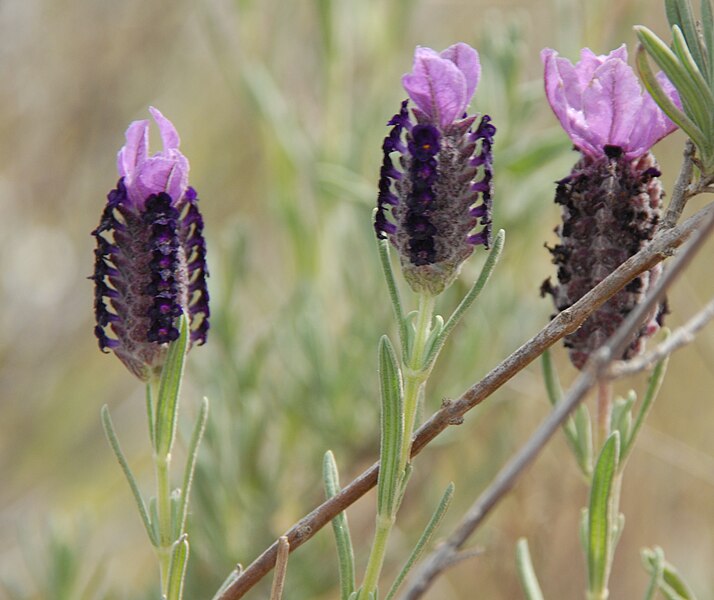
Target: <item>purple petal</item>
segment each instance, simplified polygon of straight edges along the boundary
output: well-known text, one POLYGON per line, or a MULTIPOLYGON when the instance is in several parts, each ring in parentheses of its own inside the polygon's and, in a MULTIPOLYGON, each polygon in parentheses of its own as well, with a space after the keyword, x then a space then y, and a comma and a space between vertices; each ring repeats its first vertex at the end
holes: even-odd
POLYGON ((144 160, 148 157, 148 136, 149 120, 139 120, 131 123, 127 129, 125 136, 126 138, 126 143, 120 150, 117 156, 117 165, 118 171, 121 177, 127 176, 136 168, 137 164, 144 160))
POLYGON ((440 57, 447 59, 454 63, 464 75, 466 82, 466 89, 467 103, 471 100, 478 84, 481 72, 481 67, 478 52, 467 44, 461 42, 451 46, 440 53, 440 57))
MULTIPOLYGON (((658 106, 649 94, 644 93, 639 120, 650 125, 649 127, 636 127, 633 131, 631 142, 632 148, 628 154, 632 154, 633 158, 642 154, 647 151, 656 143, 677 129, 677 125, 670 120, 658 106)), ((658 81, 663 90, 681 111, 681 100, 677 91, 664 73, 660 72, 657 76, 658 81)))
POLYGON ((625 149, 629 148, 630 138, 633 127, 647 126, 646 122, 642 124, 637 117, 642 101, 642 90, 633 70, 619 59, 607 60, 596 70, 590 83, 583 92, 583 113, 590 132, 590 142, 599 149, 607 145, 619 146, 625 149))
POLYGON ((412 73, 404 75, 402 79, 403 86, 418 108, 428 116, 432 121, 437 123, 443 128, 462 115, 468 103, 466 92, 467 87, 466 78, 454 62, 440 57, 433 50, 426 48, 417 48, 412 73))
POLYGON ((159 129, 163 144, 163 151, 148 156, 149 121, 134 121, 127 130, 126 135, 127 142, 119 152, 117 161, 119 174, 123 177, 128 198, 135 207, 142 207, 148 197, 164 192, 168 194, 174 203, 180 201, 187 189, 189 165, 187 160, 179 149, 180 138, 174 126, 158 109, 151 107, 149 110, 159 129))
POLYGON ((157 109, 154 107, 149 107, 149 111, 157 124, 159 129, 163 144, 163 148, 164 152, 174 149, 178 149, 180 143, 180 139, 177 131, 173 124, 157 109))
MULTIPOLYGON (((627 48, 623 45, 606 55, 596 55, 586 48, 581 51, 581 60, 574 66, 551 49, 544 49, 541 53, 543 64, 546 96, 557 118, 576 146, 583 152, 595 157, 604 156, 604 146, 619 146, 629 160, 642 155, 657 141, 672 131, 674 126, 643 90, 632 68, 627 65, 627 48)), ((676 95, 668 81, 668 93, 676 95)))

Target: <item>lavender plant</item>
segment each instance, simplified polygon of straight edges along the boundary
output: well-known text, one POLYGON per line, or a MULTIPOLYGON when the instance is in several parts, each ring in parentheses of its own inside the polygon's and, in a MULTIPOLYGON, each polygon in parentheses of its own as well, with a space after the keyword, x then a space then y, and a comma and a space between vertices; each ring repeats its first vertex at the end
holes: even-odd
MULTIPOLYGON (((491 241, 492 171, 492 147, 495 130, 488 115, 483 115, 475 127, 477 116, 468 116, 465 111, 477 87, 481 70, 478 53, 467 44, 458 43, 439 53, 429 48, 416 48, 412 72, 403 77, 402 82, 409 98, 403 102, 400 110, 387 124, 393 126, 384 142, 375 228, 379 240, 387 239, 397 249, 404 277, 419 300, 416 314, 405 316, 392 270, 387 241, 380 241, 380 253, 400 336, 401 358, 397 357, 387 336, 382 337, 379 348, 379 368, 382 402, 380 467, 378 483, 376 531, 363 582, 356 594, 357 599, 376 598, 387 542, 409 479, 411 446, 418 404, 424 400, 426 382, 441 348, 455 325, 483 288, 502 249, 504 236, 501 230, 481 276, 447 322, 433 315, 436 297, 454 281, 463 262, 478 244, 489 248, 491 241), (410 98, 415 104, 410 118, 408 108, 410 98), (393 153, 398 153, 398 168, 393 161, 393 153)), ((443 496, 436 514, 443 514, 453 491, 450 486, 443 496)), ((411 559, 386 597, 392 597, 412 563, 411 559)), ((439 520, 435 517, 418 546, 422 548, 439 520)), ((343 584, 343 599, 351 598, 353 590, 343 584)))
POLYGON ((146 408, 156 476, 156 496, 146 505, 136 480, 120 447, 107 406, 102 407, 102 420, 107 437, 131 488, 147 533, 159 560, 162 597, 168 600, 181 600, 189 548, 186 524, 190 491, 199 443, 206 423, 208 403, 204 397, 190 444, 181 487, 172 490, 170 479, 171 458, 176 434, 180 392, 185 356, 191 345, 205 343, 209 326, 206 255, 202 218, 197 205, 197 193, 188 184, 189 162, 179 149, 179 137, 174 125, 152 106, 150 112, 159 128, 164 150, 149 156, 149 120, 134 121, 126 131, 126 144, 119 150, 117 161, 120 178, 116 188, 110 192, 98 227, 92 233, 97 243, 94 268, 96 333, 101 351, 112 350, 130 371, 147 385, 146 408))
MULTIPOLYGON (((396 350, 386 336, 380 341, 378 362, 382 405, 381 444, 377 507, 377 531, 361 589, 357 590, 351 538, 342 509, 370 486, 341 486, 332 456, 325 456, 324 477, 331 507, 340 514, 333 521, 338 546, 342 598, 376 596, 389 537, 411 472, 411 456, 528 363, 527 359, 563 335, 550 326, 536 343, 453 402, 447 402, 413 437, 432 368, 450 332, 479 293, 502 249, 503 234, 491 239, 492 159, 493 127, 488 116, 470 118, 465 111, 481 77, 479 55, 462 43, 441 52, 418 48, 413 71, 403 79, 409 98, 390 122, 392 129, 385 142, 374 228, 400 335, 396 350), (463 262, 480 245, 491 250, 481 275, 449 320, 433 315, 438 301, 447 304, 465 286, 458 278, 463 262), (390 255, 395 250, 418 310, 404 311, 390 255)), ((131 372, 147 384, 147 410, 158 479, 157 498, 145 503, 118 443, 108 411, 102 411, 105 428, 134 493, 148 534, 160 557, 163 596, 180 598, 186 557, 185 518, 196 451, 206 417, 205 403, 195 430, 181 488, 172 494, 169 478, 184 352, 205 342, 209 319, 203 226, 173 126, 152 109, 167 147, 159 155, 148 156, 147 122, 132 125, 120 157, 120 177, 97 230, 96 302, 97 338, 103 351, 113 351, 131 372)), ((544 286, 559 310, 578 319, 594 296, 590 291, 626 258, 647 253, 661 210, 659 169, 644 142, 634 146, 632 132, 604 143, 618 127, 607 128, 595 111, 581 122, 568 96, 561 107, 582 154, 577 166, 558 186, 565 213, 560 243, 552 252, 559 265, 558 283, 544 286), (601 217, 584 213, 601 199, 602 228, 590 227, 601 217), (608 267, 586 273, 583 264, 598 261, 608 267), (628 220, 621 217, 633 204, 642 210, 628 220), (590 147, 587 133, 601 127, 590 147)), ((285 314, 300 325, 293 339, 284 331, 267 333, 240 353, 225 352, 222 383, 232 396, 248 378, 252 396, 264 407, 240 425, 252 430, 240 460, 250 462, 261 493, 273 496, 258 509, 250 532, 225 521, 226 511, 211 515, 210 525, 227 537, 251 538, 256 529, 266 536, 283 523, 275 514, 283 502, 273 471, 264 471, 259 450, 275 444, 278 419, 287 424, 303 397, 285 398, 279 383, 258 381, 257 372, 277 373, 274 355, 264 349, 291 340, 284 354, 306 359, 298 368, 314 371, 305 385, 310 394, 335 400, 337 387, 321 363, 330 350, 318 336, 330 331, 318 318, 305 319, 317 296, 304 293, 287 294, 285 314)), ((284 169, 272 169, 272 182, 288 189, 278 212, 289 225, 290 250, 296 257, 300 279, 312 276, 320 246, 309 219, 318 187, 343 186, 336 194, 361 194, 357 172, 344 168, 355 154, 346 136, 325 135, 325 154, 344 153, 330 165, 318 151, 320 133, 305 137, 280 103, 256 102, 265 113, 281 114, 280 135, 269 133, 275 145, 285 144, 284 169), (307 181, 304 205, 294 208, 292 184, 307 181), (292 181, 276 183, 288 171, 292 181)), ((581 466, 594 484, 590 512, 605 542, 591 548, 593 580, 605 580, 621 525, 608 498, 614 498, 624 459, 651 401, 648 391, 640 409, 631 397, 615 401, 598 445, 606 440, 599 462, 593 461, 589 416, 583 409, 564 427, 581 466)), ((653 262, 619 295, 615 295, 578 330, 568 329, 567 340, 573 360, 582 369, 612 331, 619 329, 625 312, 638 306, 657 281, 660 270, 653 262)), ((405 566, 385 595, 393 597, 420 556, 447 509, 454 491, 449 485, 405 566)), ((225 489, 225 504, 235 513, 233 502, 259 504, 258 496, 233 483, 233 462, 212 471, 225 489)), ((645 556, 655 586, 666 583, 672 591, 684 589, 660 551, 645 556)), ((656 331, 659 309, 654 308, 618 357, 636 361, 646 338, 656 331)), ((270 87, 272 74, 260 63, 246 63, 243 76, 253 92, 270 87)), ((296 585, 287 593, 312 597, 323 592, 311 566, 299 574, 312 587, 296 585)), ((617 112, 656 114, 640 92, 617 106, 617 112)), ((214 570, 242 555, 232 548, 217 548, 208 543, 203 556, 225 554, 212 562, 214 570)), ((238 328, 230 320, 231 305, 227 301, 220 333, 229 351, 238 328)), ((280 596, 287 552, 287 536, 278 544, 277 565, 282 568, 271 597, 280 596)), ((616 82, 624 70, 620 63, 584 86, 595 90, 594 80, 616 82)), ((308 539, 321 525, 309 516, 300 525, 299 543, 308 539)), ((350 412, 361 374, 343 382, 350 412)), ((227 441, 238 426, 215 433, 227 455, 234 448, 227 441)), ((336 404, 311 423, 318 430, 334 416, 336 404)), ((560 401, 554 369, 547 368, 553 402, 560 401)), ((330 88, 344 83, 344 72, 332 64, 330 88)), ((338 36, 325 36, 325 52, 338 53, 338 36)), ((676 108, 686 111, 663 80, 659 85, 676 108)), ((240 576, 232 576, 216 598, 236 597, 229 589, 240 576)), ((617 57, 624 64, 623 49, 608 57, 587 57, 601 65, 617 57)), ((320 121, 346 124, 339 113, 326 111, 320 121)), ((305 445, 285 436, 284 445, 306 455, 305 445)), ((336 237, 335 215, 317 210, 336 237)), ((568 76, 561 76, 564 93, 571 91, 568 76)), ((247 415, 252 409, 241 394, 242 409, 247 415)), ((212 485, 204 485, 203 496, 212 494, 212 485)), ((451 370, 464 369, 464 357, 451 370)), ((591 107, 608 105, 595 99, 591 107)))

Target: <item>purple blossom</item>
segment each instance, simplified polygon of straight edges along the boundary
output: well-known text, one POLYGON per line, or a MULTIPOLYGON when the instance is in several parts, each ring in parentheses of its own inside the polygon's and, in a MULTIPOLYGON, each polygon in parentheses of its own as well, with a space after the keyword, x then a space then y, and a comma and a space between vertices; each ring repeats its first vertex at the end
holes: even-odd
POLYGON ((489 248, 491 233, 492 171, 492 146, 495 129, 487 114, 482 117, 468 116, 465 111, 479 81, 480 65, 477 52, 465 43, 459 43, 440 53, 421 47, 416 48, 412 73, 405 75, 401 82, 415 106, 410 117, 407 99, 402 103, 400 111, 387 123, 392 127, 382 146, 384 155, 380 174, 378 204, 374 225, 378 238, 388 238, 397 247, 406 279, 415 291, 438 294, 454 280, 462 263, 473 251, 475 244, 489 248))
POLYGON ((458 43, 439 53, 429 48, 417 47, 415 54, 412 72, 403 76, 402 83, 410 98, 428 119, 442 129, 457 119, 462 117, 476 89, 480 76, 481 69, 478 52, 464 43, 458 43))
POLYGON ((160 129, 164 151, 148 156, 148 121, 134 121, 126 131, 126 144, 118 153, 119 180, 115 189, 110 192, 98 227, 92 233, 96 240, 94 281, 95 285, 95 334, 103 351, 111 349, 134 374, 145 381, 160 373, 169 343, 179 338, 178 319, 183 312, 189 317, 191 331, 191 343, 205 343, 209 324, 206 255, 202 218, 198 209, 196 192, 188 183, 188 162, 179 149, 179 137, 172 123, 153 107, 149 110, 160 129))
POLYGON ((179 151, 180 138, 173 124, 156 108, 150 106, 149 111, 158 126, 164 149, 150 157, 149 152, 149 120, 132 121, 126 132, 126 143, 117 154, 117 166, 119 175, 123 178, 129 201, 138 209, 153 194, 166 193, 177 203, 184 195, 188 186, 188 174, 189 168, 188 159, 179 151))
MULTIPOLYGON (((619 147, 627 160, 633 160, 647 153, 654 144, 676 129, 676 125, 664 114, 647 92, 643 90, 633 70, 627 63, 627 50, 624 44, 607 55, 596 55, 586 47, 581 52, 581 59, 575 66, 552 49, 546 48, 540 53, 545 69, 544 75, 546 96, 556 116, 576 147, 585 154, 595 158, 605 155, 605 147, 619 147)), ((657 77, 664 90, 679 105, 679 98, 674 87, 661 72, 657 77)))

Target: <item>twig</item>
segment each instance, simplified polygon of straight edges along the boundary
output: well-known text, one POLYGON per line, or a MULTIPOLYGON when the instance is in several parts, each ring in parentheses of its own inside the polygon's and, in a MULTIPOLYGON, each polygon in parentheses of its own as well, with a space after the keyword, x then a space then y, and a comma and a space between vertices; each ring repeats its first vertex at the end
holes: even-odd
MULTIPOLYGON (((564 336, 576 330, 588 316, 639 274, 650 269, 684 243, 714 212, 714 204, 710 204, 696 213, 680 225, 670 229, 664 229, 641 251, 629 259, 577 302, 554 318, 549 324, 454 401, 446 401, 436 413, 418 429, 414 437, 411 455, 415 456, 430 442, 450 425, 461 423, 465 414, 527 366, 545 350, 564 336)), ((334 496, 320 505, 294 525, 285 533, 292 551, 299 547, 336 516, 376 485, 378 466, 376 462, 334 496)), ((278 543, 274 542, 243 571, 216 600, 239 600, 275 566, 278 543)))
POLYGON ((281 600, 283 593, 289 555, 290 547, 287 537, 281 536, 278 541, 278 547, 275 570, 273 582, 271 590, 270 600, 281 600))
POLYGON ((448 567, 452 558, 498 502, 512 487, 524 470, 531 464, 548 441, 587 393, 604 376, 613 357, 621 355, 633 335, 679 274, 683 271, 714 228, 714 213, 709 213, 701 228, 695 232, 689 242, 644 301, 633 310, 605 345, 595 352, 561 403, 556 406, 527 442, 496 476, 490 486, 479 496, 450 536, 430 555, 413 575, 411 584, 399 600, 415 600, 421 597, 435 579, 448 567))
POLYGON ((683 161, 681 169, 674 185, 670 202, 662 222, 662 228, 670 228, 674 226, 679 219, 688 199, 693 194, 688 190, 692 179, 694 165, 693 160, 696 150, 694 143, 688 138, 683 153, 683 161))
POLYGON ((710 321, 714 318, 714 298, 699 312, 682 326, 671 333, 669 337, 649 352, 628 361, 617 361, 612 363, 607 373, 607 378, 614 379, 635 374, 648 369, 661 360, 680 348, 694 341, 696 334, 710 321))

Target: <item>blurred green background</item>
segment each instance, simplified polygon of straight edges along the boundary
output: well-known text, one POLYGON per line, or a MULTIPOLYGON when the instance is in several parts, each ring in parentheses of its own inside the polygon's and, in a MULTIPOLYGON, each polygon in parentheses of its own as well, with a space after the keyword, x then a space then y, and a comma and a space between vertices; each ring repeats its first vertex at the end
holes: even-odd
MULTIPOLYGON (((376 459, 378 444, 376 345, 382 332, 395 333, 378 263, 371 224, 385 125, 405 95, 399 83, 417 44, 442 49, 459 40, 480 51, 484 75, 471 108, 491 114, 497 127, 494 225, 507 231, 506 249, 493 280, 446 348, 427 390, 427 415, 446 397, 455 397, 546 323, 552 307, 537 295, 540 282, 555 271, 543 246, 558 220, 553 181, 566 175, 576 158, 543 98, 539 51, 549 45, 573 60, 584 44, 601 54, 634 38, 630 26, 641 22, 666 37, 663 7, 651 0, 539 1, 227 0, 6 0, 0 3, 0 305, 0 599, 156 599, 157 568, 130 495, 103 436, 98 409, 108 402, 123 445, 147 495, 153 486, 142 387, 114 357, 100 354, 92 333, 92 231, 117 176, 114 163, 127 124, 157 105, 179 130, 206 223, 213 318, 208 345, 192 352, 182 398, 182 427, 188 432, 201 395, 211 398, 211 415, 194 492, 187 600, 209 599, 236 562, 247 564, 270 542, 322 499, 321 456, 332 448, 346 482, 376 459)), ((640 598, 647 584, 638 549, 659 543, 702 598, 714 598, 714 402, 714 329, 678 354, 624 479, 622 508, 627 520, 612 579, 612 599, 640 598)), ((546 598, 582 598, 586 577, 576 528, 587 493, 560 435, 474 537, 484 554, 448 572, 427 597, 510 599, 522 597, 514 568, 515 539, 527 535, 546 598)), ((456 482, 456 498, 441 533, 446 532, 548 411, 537 363, 519 375, 420 456, 392 543, 387 572, 398 568, 449 480, 456 482)), ((286 599, 338 598, 332 536, 327 529, 293 555, 289 563, 286 599)), ((710 262, 700 257, 670 296, 672 326, 682 322, 714 293, 710 262)), ((349 510, 361 573, 371 535, 375 499, 372 494, 349 510)), ((678 132, 656 148, 668 189, 677 173, 684 137, 678 132)), ((443 315, 453 308, 479 270, 484 254, 477 252, 437 308, 443 315)), ((565 382, 576 376, 560 347, 556 353, 565 382)), ((642 389, 641 378, 620 385, 642 389)), ((265 598, 265 585, 247 597, 265 598)))

